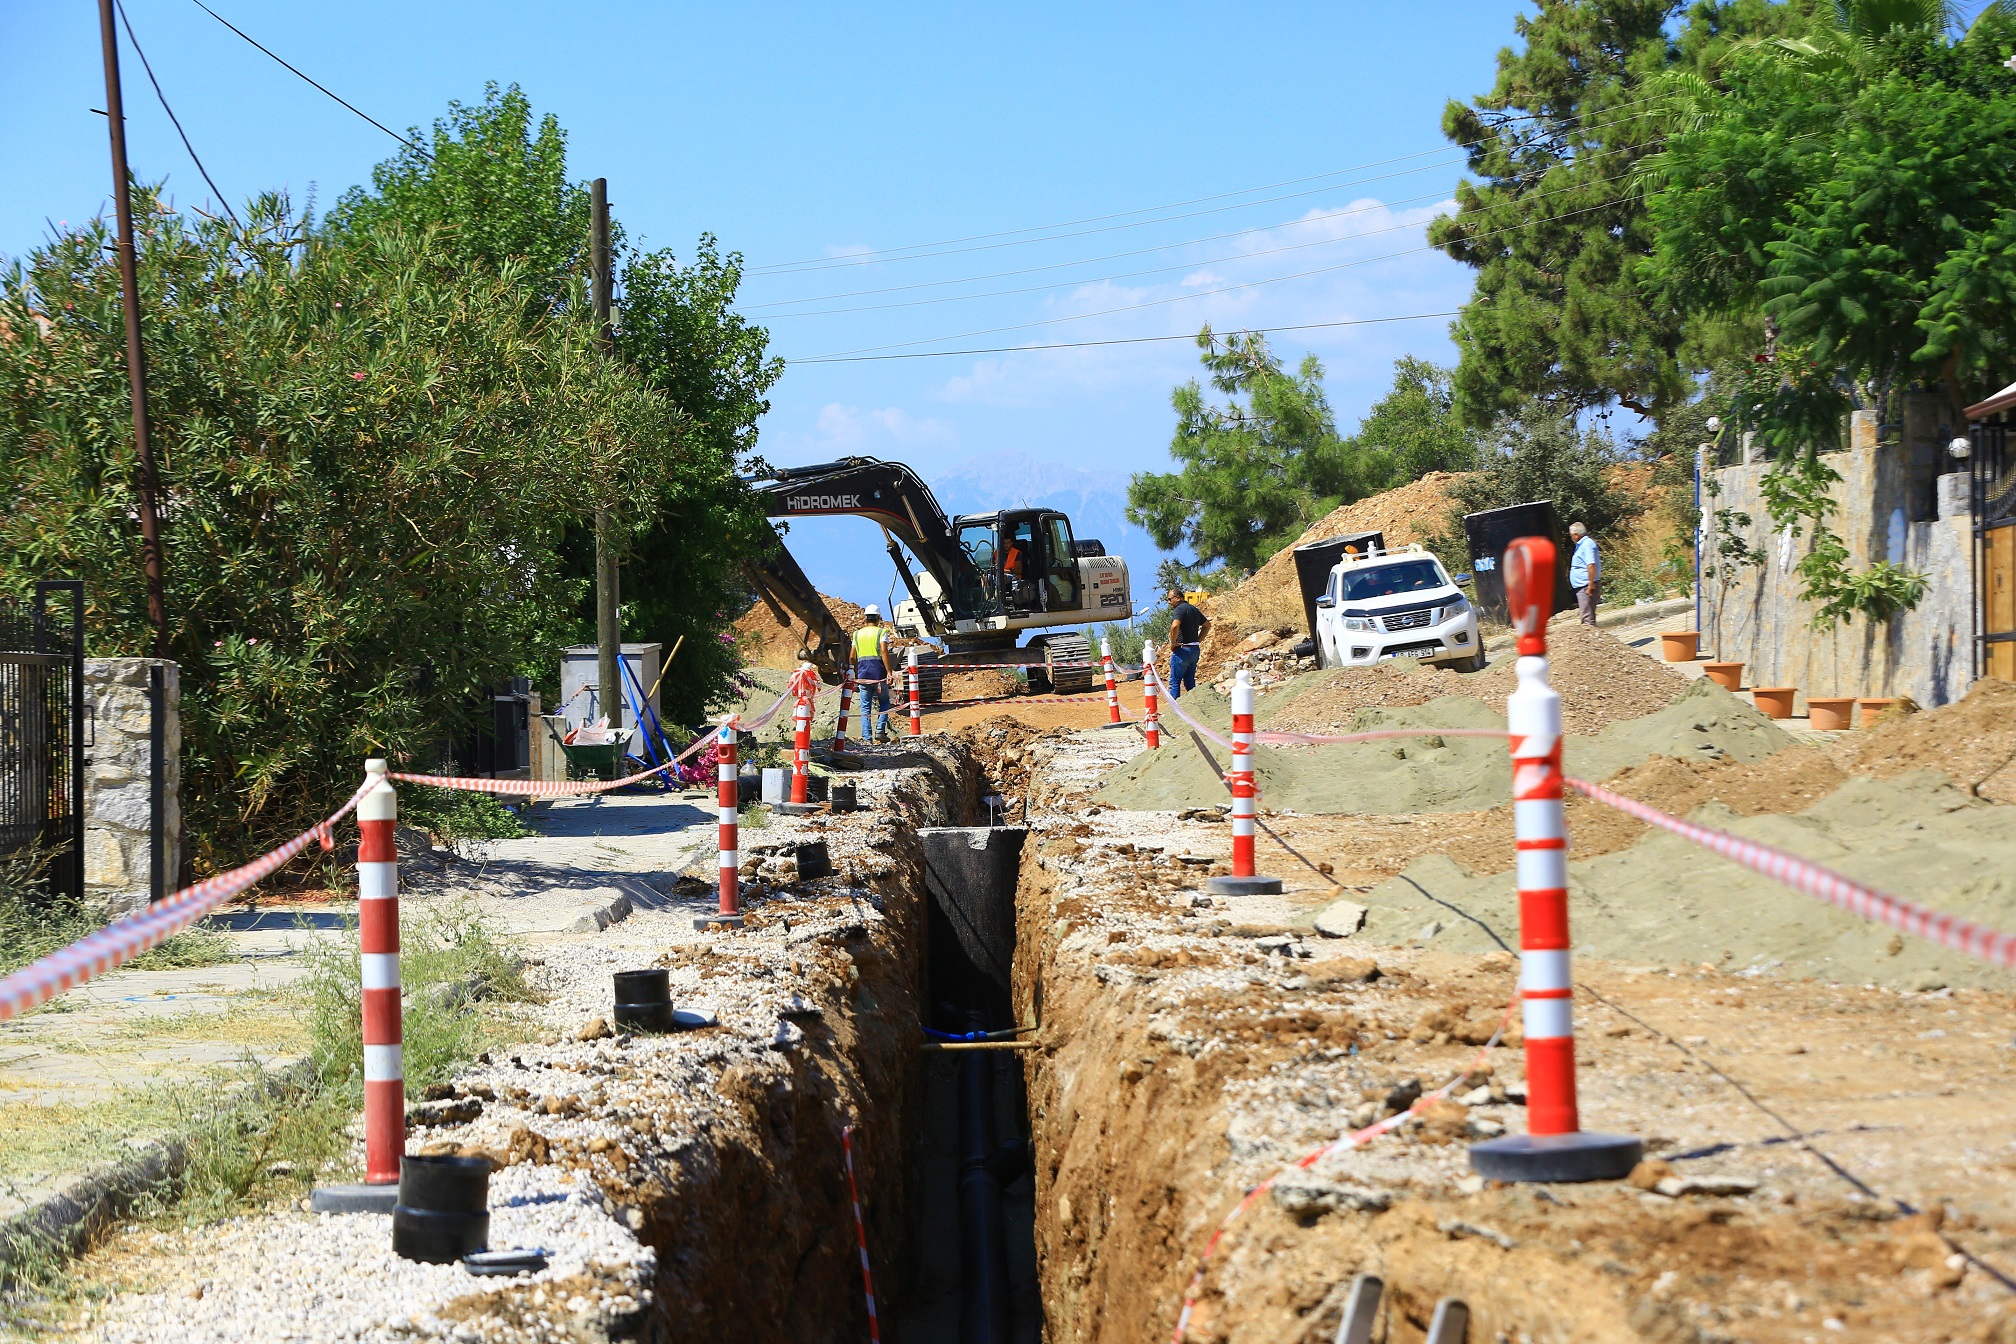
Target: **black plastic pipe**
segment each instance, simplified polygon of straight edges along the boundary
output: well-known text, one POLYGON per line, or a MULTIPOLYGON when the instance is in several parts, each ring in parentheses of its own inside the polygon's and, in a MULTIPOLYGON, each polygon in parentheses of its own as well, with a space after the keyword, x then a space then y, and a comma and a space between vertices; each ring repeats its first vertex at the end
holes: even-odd
POLYGON ((960 1344, 1009 1344, 1010 1311, 1006 1237, 1001 1198, 1001 1164, 995 1130, 993 1081, 996 1063, 990 1052, 972 1052, 960 1060, 958 1123, 959 1141, 958 1205, 961 1229, 961 1275, 960 1344))

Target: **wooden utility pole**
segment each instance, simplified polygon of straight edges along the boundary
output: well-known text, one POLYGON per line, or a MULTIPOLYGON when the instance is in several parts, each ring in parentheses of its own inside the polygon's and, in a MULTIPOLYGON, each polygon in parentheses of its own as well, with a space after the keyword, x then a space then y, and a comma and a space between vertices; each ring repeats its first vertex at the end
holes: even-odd
MULTIPOLYGON (((620 572, 617 537, 609 509, 598 499, 595 517, 596 594, 599 698, 613 728, 622 726, 624 701, 620 657, 620 572)), ((605 178, 596 178, 591 184, 591 281, 593 312, 598 335, 606 353, 613 354, 612 304, 613 298, 610 246, 609 211, 605 178)))
POLYGON ((99 0, 109 130, 130 392, 138 477, 137 481, 148 619, 154 634, 154 657, 165 658, 170 654, 165 598, 165 556, 158 509, 158 483, 150 439, 135 237, 132 217, 117 40, 114 28, 114 0, 99 0))

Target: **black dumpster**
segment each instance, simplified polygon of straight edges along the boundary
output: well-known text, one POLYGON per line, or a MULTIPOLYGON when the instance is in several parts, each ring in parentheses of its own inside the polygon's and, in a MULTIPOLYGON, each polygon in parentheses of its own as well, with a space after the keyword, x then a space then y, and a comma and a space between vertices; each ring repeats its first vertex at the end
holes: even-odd
POLYGON ((1384 549, 1383 534, 1377 530, 1343 535, 1295 547, 1293 557, 1305 615, 1305 631, 1312 638, 1317 637, 1316 600, 1326 589, 1330 573, 1341 559, 1346 547, 1355 547, 1360 555, 1373 548, 1384 549))
POLYGON ((1503 554, 1510 541, 1523 536, 1541 536, 1553 540, 1557 548, 1554 612, 1574 607, 1574 594, 1567 582, 1568 544, 1553 502, 1545 500, 1466 515, 1464 520, 1472 566, 1475 604, 1482 619, 1500 624, 1510 623, 1500 566, 1503 554))

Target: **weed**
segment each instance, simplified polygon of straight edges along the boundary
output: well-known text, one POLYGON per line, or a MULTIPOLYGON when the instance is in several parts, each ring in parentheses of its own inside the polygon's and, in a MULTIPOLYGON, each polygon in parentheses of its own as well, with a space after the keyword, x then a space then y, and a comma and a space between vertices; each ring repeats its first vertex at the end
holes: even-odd
MULTIPOLYGON (((103 927, 109 920, 86 902, 49 891, 45 878, 52 855, 48 850, 31 849, 0 860, 0 974, 32 963, 103 927)), ((196 929, 185 932, 144 953, 131 964, 144 970, 211 965, 233 958, 229 939, 217 931, 196 929)))
MULTIPOLYGON (((402 921, 400 963, 403 994, 402 1056, 407 1087, 413 1091, 447 1078, 459 1064, 483 1052, 496 1025, 477 1008, 479 1001, 534 1002, 537 998, 523 978, 520 959, 485 918, 471 907, 458 905, 420 913, 402 921)), ((306 952, 310 970, 304 982, 312 1058, 317 1075, 329 1085, 345 1089, 362 1103, 361 968, 346 939, 312 943, 306 952)))
POLYGON ((766 805, 758 803, 747 806, 742 810, 739 825, 743 829, 759 830, 766 829, 771 823, 771 809, 766 805))

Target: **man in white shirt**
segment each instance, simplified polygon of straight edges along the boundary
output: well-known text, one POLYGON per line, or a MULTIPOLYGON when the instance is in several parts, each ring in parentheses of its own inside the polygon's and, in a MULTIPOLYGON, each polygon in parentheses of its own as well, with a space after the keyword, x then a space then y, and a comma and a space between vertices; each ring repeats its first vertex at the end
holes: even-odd
POLYGON ((1574 545, 1568 573, 1569 583, 1575 594, 1581 623, 1595 627, 1601 576, 1601 564, 1596 543, 1587 534, 1586 526, 1580 521, 1571 524, 1569 533, 1574 545))

